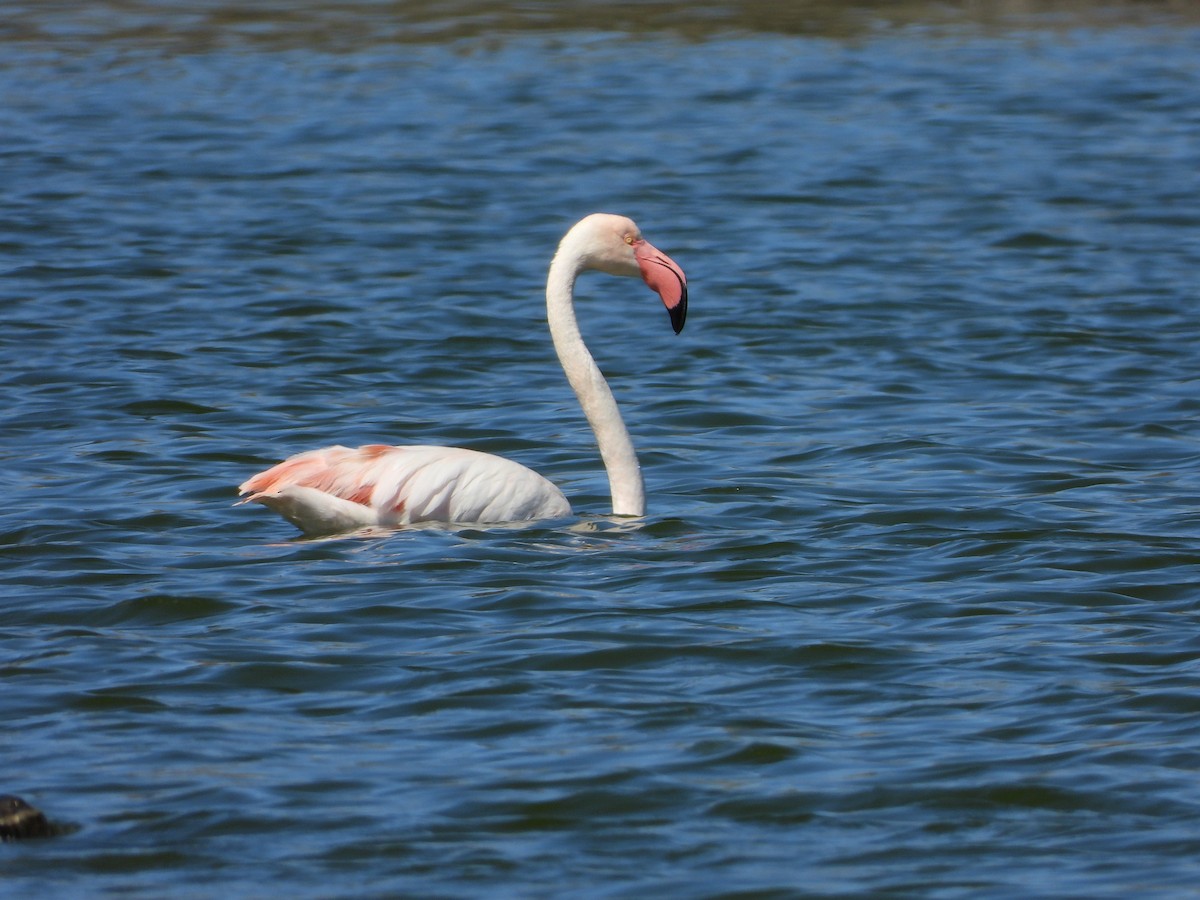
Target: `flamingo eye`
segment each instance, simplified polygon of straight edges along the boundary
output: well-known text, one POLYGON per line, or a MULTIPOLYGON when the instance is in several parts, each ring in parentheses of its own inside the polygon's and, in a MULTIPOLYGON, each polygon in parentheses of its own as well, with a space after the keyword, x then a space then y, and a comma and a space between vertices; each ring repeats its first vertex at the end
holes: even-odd
POLYGON ((630 245, 634 244, 637 238, 634 234, 627 233, 624 237, 624 240, 626 244, 630 245))

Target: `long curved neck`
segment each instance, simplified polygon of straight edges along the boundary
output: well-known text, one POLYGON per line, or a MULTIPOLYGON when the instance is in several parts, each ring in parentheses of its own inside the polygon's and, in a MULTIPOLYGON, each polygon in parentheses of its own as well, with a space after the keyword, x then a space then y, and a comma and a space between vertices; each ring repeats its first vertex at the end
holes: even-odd
POLYGON ((551 264, 546 289, 548 322, 554 346, 567 378, 595 435, 608 476, 614 515, 643 516, 646 509, 643 479, 633 444, 610 388, 582 339, 574 311, 573 288, 582 263, 563 246, 551 264))

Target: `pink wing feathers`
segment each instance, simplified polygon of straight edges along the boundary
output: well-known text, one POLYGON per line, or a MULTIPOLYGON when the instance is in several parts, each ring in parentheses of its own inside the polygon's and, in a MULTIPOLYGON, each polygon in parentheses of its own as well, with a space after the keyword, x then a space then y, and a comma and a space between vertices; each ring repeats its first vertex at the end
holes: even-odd
POLYGON ((239 486, 246 502, 253 501, 269 506, 309 535, 372 526, 396 526, 429 521, 449 523, 491 523, 560 517, 570 514, 570 507, 561 491, 546 479, 526 467, 506 459, 466 449, 429 446, 391 446, 373 443, 356 449, 334 446, 298 454, 255 476, 239 486))

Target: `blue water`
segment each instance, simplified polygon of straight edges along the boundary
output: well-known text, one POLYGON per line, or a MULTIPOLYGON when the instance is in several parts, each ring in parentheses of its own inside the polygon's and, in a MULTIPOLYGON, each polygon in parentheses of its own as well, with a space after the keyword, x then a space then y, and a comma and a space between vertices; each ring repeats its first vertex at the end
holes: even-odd
POLYGON ((87 16, 51 5, 20 7, 0 39, 0 793, 18 793, 75 833, 0 847, 0 877, 13 896, 364 897, 1182 896, 1200 884, 1200 105, 1200 23, 1156 13, 862 23, 826 32, 722 24, 720 4, 695 5, 682 28, 582 22, 459 17, 399 20, 399 8, 236 12, 221 6, 93 4, 87 16), (363 539, 306 542, 265 509, 232 506, 239 481, 288 454, 328 443, 460 444, 513 457, 563 486, 579 518, 517 529, 413 530, 363 539), (587 429, 548 344, 541 295, 546 264, 562 231, 596 208, 630 215, 690 276, 690 320, 676 337, 657 299, 635 280, 581 279, 579 317, 641 451, 650 511, 636 526, 606 518, 607 487, 587 429))

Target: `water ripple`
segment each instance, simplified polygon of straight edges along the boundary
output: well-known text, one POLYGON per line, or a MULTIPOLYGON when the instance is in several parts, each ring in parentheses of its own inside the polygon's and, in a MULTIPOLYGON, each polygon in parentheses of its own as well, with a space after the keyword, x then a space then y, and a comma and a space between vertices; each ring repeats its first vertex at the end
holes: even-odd
POLYGON ((1114 28, 923 28, 828 26, 819 40, 746 4, 731 34, 724 4, 699 4, 680 25, 626 35, 569 26, 550 11, 533 28, 469 39, 498 18, 424 20, 422 10, 178 11, 187 27, 166 45, 150 10, 116 9, 113 18, 22 9, 5 28, 0 279, 5 507, 0 512, 0 639, 9 791, 80 829, 53 841, 4 845, 13 891, 179 897, 260 893, 450 896, 1181 895, 1196 884, 1197 583, 1200 576, 1195 217, 1197 32, 1188 19, 1110 9, 1114 28), (381 441, 465 444, 530 463, 565 488, 578 518, 517 528, 411 529, 308 542, 263 510, 234 506, 235 485, 268 462, 311 445, 381 441), (614 521, 592 439, 547 345, 540 292, 549 253, 572 220, 598 207, 630 212, 688 270, 693 310, 680 337, 638 283, 581 279, 580 321, 616 391, 640 450, 651 510, 642 522, 614 521), (359 11, 360 46, 312 30, 359 11))

